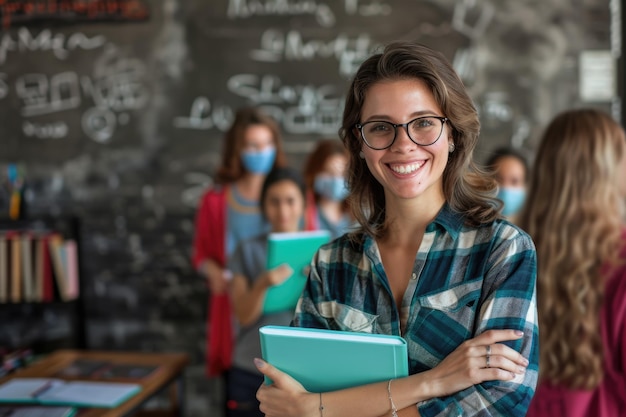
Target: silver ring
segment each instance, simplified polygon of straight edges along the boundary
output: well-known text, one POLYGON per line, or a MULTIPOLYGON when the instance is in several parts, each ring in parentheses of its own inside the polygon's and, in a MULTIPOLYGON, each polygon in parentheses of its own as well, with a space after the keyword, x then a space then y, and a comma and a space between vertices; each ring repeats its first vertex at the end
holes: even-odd
POLYGON ((491 347, 492 346, 488 345, 486 347, 486 368, 490 368, 490 361, 491 351, 491 347))

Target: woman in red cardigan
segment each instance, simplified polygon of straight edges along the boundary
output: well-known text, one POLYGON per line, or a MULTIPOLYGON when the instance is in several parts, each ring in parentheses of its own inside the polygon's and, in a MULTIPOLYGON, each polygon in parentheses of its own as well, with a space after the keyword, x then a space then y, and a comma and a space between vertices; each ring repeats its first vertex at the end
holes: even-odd
POLYGON ((201 199, 196 216, 192 259, 194 267, 206 280, 210 290, 209 313, 207 324, 207 372, 209 376, 222 375, 230 366, 233 342, 232 325, 232 315, 227 289, 230 274, 225 268, 226 260, 240 241, 262 233, 267 227, 259 209, 259 200, 262 184, 268 172, 275 167, 282 167, 286 165, 286 157, 283 150, 279 127, 275 121, 257 108, 243 108, 236 113, 234 122, 224 137, 222 161, 215 175, 215 186, 208 190, 201 199))

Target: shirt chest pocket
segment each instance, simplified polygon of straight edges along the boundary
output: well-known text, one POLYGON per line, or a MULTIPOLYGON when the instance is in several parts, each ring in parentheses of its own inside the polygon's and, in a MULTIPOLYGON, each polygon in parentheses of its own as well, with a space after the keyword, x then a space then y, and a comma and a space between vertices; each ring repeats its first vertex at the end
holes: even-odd
POLYGON ((473 336, 475 316, 481 295, 481 280, 455 286, 443 291, 426 295, 418 298, 417 302, 419 306, 415 319, 415 331, 417 335, 421 334, 426 337, 420 337, 420 343, 431 346, 434 350, 444 354, 442 358, 452 351, 465 340, 473 336))
POLYGON ((323 317, 329 319, 334 322, 336 330, 359 332, 374 333, 376 330, 376 323, 378 316, 364 312, 348 305, 335 302, 329 302, 322 305, 318 305, 318 309, 323 317))

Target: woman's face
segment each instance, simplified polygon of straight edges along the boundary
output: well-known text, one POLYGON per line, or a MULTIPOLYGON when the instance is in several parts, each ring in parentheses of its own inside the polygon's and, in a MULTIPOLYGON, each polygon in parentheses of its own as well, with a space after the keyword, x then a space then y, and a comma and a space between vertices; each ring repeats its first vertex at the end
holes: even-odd
POLYGON ((510 188, 525 188, 526 184, 525 172, 525 168, 522 162, 518 158, 511 156, 505 156, 498 159, 494 167, 495 177, 496 180, 501 187, 510 188))
MULTIPOLYGON (((448 160, 450 136, 448 125, 444 123, 440 138, 430 146, 419 146, 408 137, 405 127, 398 127, 395 140, 389 148, 382 150, 375 150, 362 143, 362 151, 369 170, 384 188, 387 201, 391 198, 404 199, 426 199, 432 204, 441 204, 445 201, 442 176, 448 160)), ((434 98, 433 94, 424 82, 418 78, 378 82, 370 86, 366 93, 361 113, 361 124, 374 120, 391 122, 396 124, 405 123, 422 116, 445 116, 434 98)))
POLYGON ((294 232, 299 230, 300 222, 304 212, 304 198, 300 189, 293 181, 287 180, 282 180, 271 185, 267 190, 264 202, 264 209, 265 217, 271 225, 273 232, 294 232))

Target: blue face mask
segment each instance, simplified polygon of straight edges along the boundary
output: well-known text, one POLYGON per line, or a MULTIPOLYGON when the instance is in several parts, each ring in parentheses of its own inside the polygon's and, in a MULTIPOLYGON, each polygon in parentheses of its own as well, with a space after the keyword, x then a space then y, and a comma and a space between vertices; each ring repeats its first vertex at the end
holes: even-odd
POLYGON ((258 152, 252 151, 243 151, 241 156, 244 167, 250 172, 256 174, 266 174, 270 172, 274 164, 276 156, 276 150, 273 146, 258 152))
POLYGON ((349 191, 346 186, 344 177, 339 177, 324 175, 318 175, 314 181, 314 190, 319 194, 333 201, 343 201, 348 195, 349 191))
POLYGON ((500 187, 498 192, 497 197, 503 201, 504 205, 502 212, 503 216, 510 216, 515 214, 521 209, 523 205, 525 200, 526 192, 523 188, 500 187))

